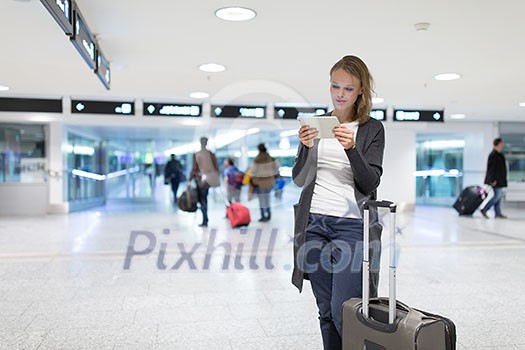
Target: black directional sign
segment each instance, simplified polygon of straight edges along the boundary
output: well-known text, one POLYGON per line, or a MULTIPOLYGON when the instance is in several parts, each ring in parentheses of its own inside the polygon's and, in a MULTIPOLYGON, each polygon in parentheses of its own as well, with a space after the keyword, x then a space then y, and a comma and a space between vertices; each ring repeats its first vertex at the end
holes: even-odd
POLYGON ((394 109, 394 121, 407 122, 444 122, 444 110, 414 110, 394 109))
POLYGON ((111 79, 111 72, 109 63, 98 47, 97 49, 97 65, 95 71, 95 73, 101 81, 108 91, 110 89, 111 79))
POLYGON ((304 107, 286 106, 282 106, 276 105, 274 108, 274 118, 279 119, 297 119, 297 117, 301 116, 322 115, 327 113, 327 107, 304 107))
POLYGON ((371 109, 370 116, 373 118, 377 120, 384 121, 386 120, 386 110, 384 109, 373 109, 372 111, 371 109))
POLYGON ((144 102, 143 107, 145 117, 146 116, 163 116, 186 117, 200 117, 202 113, 202 105, 184 104, 158 103, 144 102))
POLYGON ((211 112, 213 117, 220 118, 248 118, 261 119, 266 118, 266 106, 251 106, 217 105, 211 105, 211 112))
POLYGON ((91 69, 96 69, 96 43, 85 21, 78 8, 79 7, 75 7, 74 14, 75 18, 74 33, 71 39, 72 44, 74 45, 86 62, 91 69))
POLYGON ((36 99, 14 98, 0 98, 0 111, 17 112, 37 112, 58 113, 62 113, 62 99, 36 99))
POLYGON ((103 114, 126 115, 134 115, 134 101, 98 101, 76 100, 71 100, 71 112, 75 114, 103 114))

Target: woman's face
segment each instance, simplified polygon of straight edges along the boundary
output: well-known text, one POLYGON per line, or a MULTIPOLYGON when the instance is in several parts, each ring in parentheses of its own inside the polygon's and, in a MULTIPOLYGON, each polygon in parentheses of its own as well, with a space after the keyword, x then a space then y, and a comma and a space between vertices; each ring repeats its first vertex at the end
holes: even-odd
POLYGON ((363 90, 359 79, 342 69, 338 69, 333 72, 331 77, 330 92, 334 108, 338 110, 350 110, 363 90))

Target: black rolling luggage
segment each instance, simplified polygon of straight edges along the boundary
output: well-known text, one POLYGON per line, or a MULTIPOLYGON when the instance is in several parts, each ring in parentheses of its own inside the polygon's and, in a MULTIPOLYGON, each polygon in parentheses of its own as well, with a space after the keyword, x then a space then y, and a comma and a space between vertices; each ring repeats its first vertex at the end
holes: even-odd
POLYGON ((197 210, 198 196, 197 189, 193 188, 190 186, 180 195, 177 201, 177 205, 180 210, 187 212, 196 212, 197 210))
POLYGON ((364 219, 363 278, 363 299, 352 298, 343 304, 343 350, 456 350, 456 332, 454 323, 449 319, 412 308, 396 300, 396 266, 395 243, 395 218, 396 206, 392 202, 382 201, 370 201, 365 203, 364 219), (382 207, 389 208, 391 213, 390 224, 390 251, 389 298, 369 298, 369 275, 370 271, 369 250, 369 207, 382 207))
POLYGON ((487 191, 483 188, 479 186, 469 186, 464 189, 456 201, 453 206, 456 210, 461 216, 468 215, 472 215, 478 208, 487 196, 487 191))

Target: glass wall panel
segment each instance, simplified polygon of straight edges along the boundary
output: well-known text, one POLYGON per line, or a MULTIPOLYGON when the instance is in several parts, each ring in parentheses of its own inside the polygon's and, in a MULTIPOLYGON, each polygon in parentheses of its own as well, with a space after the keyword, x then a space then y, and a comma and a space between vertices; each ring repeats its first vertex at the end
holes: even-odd
POLYGON ((525 182, 525 133, 505 133, 500 135, 505 143, 505 148, 504 152, 506 159, 508 163, 508 182, 525 182))
POLYGON ((34 183, 45 182, 46 178, 46 167, 47 161, 45 152, 46 146, 44 129, 45 125, 31 124, 5 124, 0 124, 0 182, 11 182, 34 183))
POLYGON ((451 205, 459 194, 463 185, 462 177, 463 173, 463 151, 465 143, 463 139, 456 138, 451 139, 426 136, 424 137, 418 137, 416 155, 416 204, 425 204, 451 205))
POLYGON ((104 197, 104 168, 103 164, 104 160, 104 151, 99 142, 80 136, 68 132, 68 140, 66 148, 67 156, 67 186, 68 190, 67 197, 68 202, 83 201, 104 197))

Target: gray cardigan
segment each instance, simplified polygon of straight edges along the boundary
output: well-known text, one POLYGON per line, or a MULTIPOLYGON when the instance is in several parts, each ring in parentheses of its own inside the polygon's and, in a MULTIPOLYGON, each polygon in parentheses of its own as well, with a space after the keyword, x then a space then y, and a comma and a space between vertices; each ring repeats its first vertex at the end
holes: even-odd
MULTIPOLYGON (((383 169, 382 164, 385 141, 383 124, 372 118, 360 125, 356 138, 356 148, 345 151, 352 167, 355 186, 355 197, 362 214, 364 201, 371 199, 376 199, 376 190, 379 185, 383 169)), ((292 283, 302 292, 303 279, 308 279, 307 274, 302 271, 299 266, 303 265, 298 263, 298 251, 305 243, 306 232, 317 172, 317 157, 319 140, 315 140, 313 148, 308 148, 301 143, 299 146, 292 172, 292 178, 296 186, 303 187, 298 204, 294 204, 294 218, 295 222, 294 233, 294 268, 292 276, 292 283)), ((370 231, 371 247, 376 247, 375 251, 371 249, 371 256, 372 268, 370 290, 372 297, 376 296, 379 272, 379 250, 382 228, 378 221, 377 210, 370 209, 370 231)))

